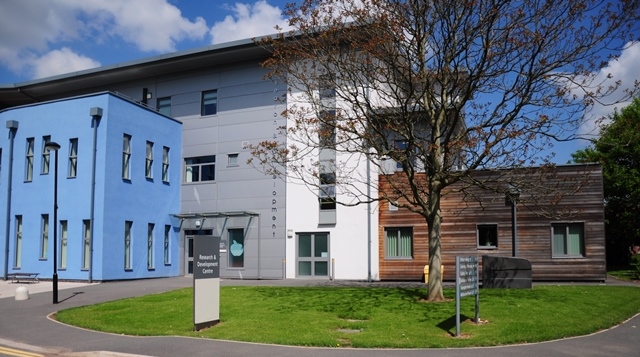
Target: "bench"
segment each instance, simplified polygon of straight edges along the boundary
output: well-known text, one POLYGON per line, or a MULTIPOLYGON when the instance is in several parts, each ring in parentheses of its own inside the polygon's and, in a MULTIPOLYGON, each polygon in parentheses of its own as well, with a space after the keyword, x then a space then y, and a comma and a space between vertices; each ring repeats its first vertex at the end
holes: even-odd
POLYGON ((33 283, 37 283, 39 282, 38 277, 39 273, 28 273, 21 272, 17 273, 11 273, 7 274, 8 279, 11 279, 11 282, 14 283, 26 282, 33 283))

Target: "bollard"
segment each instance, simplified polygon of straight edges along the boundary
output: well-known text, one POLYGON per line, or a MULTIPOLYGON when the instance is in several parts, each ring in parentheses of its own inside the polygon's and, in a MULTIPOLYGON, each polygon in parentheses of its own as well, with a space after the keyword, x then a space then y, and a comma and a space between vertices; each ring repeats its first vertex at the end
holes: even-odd
POLYGON ((25 300, 29 299, 29 293, 27 288, 23 286, 16 288, 15 296, 15 300, 22 301, 20 300, 25 300))

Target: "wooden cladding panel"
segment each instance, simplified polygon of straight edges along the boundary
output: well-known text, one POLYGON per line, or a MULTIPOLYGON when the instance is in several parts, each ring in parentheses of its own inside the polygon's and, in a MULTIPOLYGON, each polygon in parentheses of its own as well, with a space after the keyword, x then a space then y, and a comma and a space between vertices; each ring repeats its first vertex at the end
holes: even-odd
MULTIPOLYGON (((548 185, 567 188, 556 205, 543 205, 540 199, 535 204, 525 193, 522 197, 523 202, 517 205, 517 256, 528 259, 532 265, 533 280, 605 280, 606 274, 603 191, 601 167, 596 165, 571 165, 557 167, 557 175, 549 178, 548 185), (552 223, 584 223, 584 245, 585 256, 581 258, 552 258, 551 227, 552 223), (550 218, 541 214, 544 210, 551 213, 552 209, 566 216, 558 218, 550 218), (574 192, 576 182, 581 182, 581 188, 574 192)), ((448 190, 440 203, 443 219, 441 236, 442 258, 445 268, 444 280, 455 280, 455 256, 486 255, 512 256, 512 239, 511 206, 505 203, 505 195, 474 187, 469 189, 475 199, 448 190), (478 247, 476 234, 477 224, 496 224, 498 228, 498 243, 496 248, 478 247)), ((408 279, 413 281, 422 277, 424 265, 428 264, 428 233, 426 221, 422 216, 401 208, 390 212, 388 202, 381 202, 379 214, 380 278, 384 280, 408 279), (399 260, 385 258, 385 227, 412 227, 414 235, 413 246, 413 259, 399 260)), ((380 191, 388 190, 385 177, 380 176, 380 191)), ((490 172, 478 172, 473 175, 480 180, 490 172)), ((550 194, 547 201, 557 197, 550 194)))

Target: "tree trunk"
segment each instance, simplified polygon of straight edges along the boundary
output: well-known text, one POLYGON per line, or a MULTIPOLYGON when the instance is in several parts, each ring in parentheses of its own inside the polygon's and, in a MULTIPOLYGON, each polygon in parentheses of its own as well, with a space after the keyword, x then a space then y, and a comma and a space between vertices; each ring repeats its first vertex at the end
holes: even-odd
POLYGON ((444 301, 441 271, 440 267, 442 263, 441 254, 441 228, 442 218, 440 208, 441 193, 440 190, 433 190, 429 196, 429 202, 430 212, 427 217, 429 248, 429 268, 428 291, 427 300, 433 302, 444 301))

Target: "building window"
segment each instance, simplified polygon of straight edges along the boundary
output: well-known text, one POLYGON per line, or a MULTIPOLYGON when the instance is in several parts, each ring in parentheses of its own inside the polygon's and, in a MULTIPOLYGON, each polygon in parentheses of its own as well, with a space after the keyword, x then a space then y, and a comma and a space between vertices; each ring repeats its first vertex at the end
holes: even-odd
POLYGON ((40 250, 40 259, 47 260, 48 244, 49 221, 49 214, 41 214, 41 227, 40 250))
POLYGON ((232 154, 228 154, 228 166, 239 166, 238 160, 239 154, 237 153, 230 153, 232 154))
POLYGON ((319 95, 321 106, 319 116, 319 126, 318 133, 320 146, 326 148, 331 148, 335 147, 336 137, 336 100, 335 77, 331 74, 324 74, 319 77, 319 95))
POLYGON ((163 146, 163 154, 162 175, 162 181, 165 182, 169 182, 169 167, 170 161, 169 152, 170 148, 165 146, 164 148, 163 146))
POLYGON ((153 142, 147 141, 146 144, 146 152, 145 173, 145 177, 149 179, 153 178, 152 172, 153 164, 153 142))
POLYGON ((553 257, 585 257, 584 242, 584 227, 583 223, 560 223, 558 224, 552 224, 552 253, 553 257))
POLYGON ((245 250, 244 235, 244 229, 228 229, 228 235, 230 244, 229 249, 229 267, 238 268, 244 267, 244 254, 245 250))
POLYGON ((213 181, 215 180, 215 155, 207 156, 188 158, 185 159, 186 169, 185 178, 185 182, 213 181))
POLYGON ((477 245, 479 249, 492 249, 498 247, 498 228, 497 224, 479 224, 476 226, 477 238, 477 245))
POLYGON ((319 176, 320 184, 318 194, 319 192, 319 196, 320 210, 335 210, 336 208, 335 176, 333 173, 321 173, 319 176))
POLYGON ((166 97, 162 98, 158 98, 157 101, 157 111, 161 114, 170 117, 171 115, 171 97, 166 97))
POLYGON ((70 139, 69 144, 69 162, 68 177, 76 177, 77 175, 78 150, 78 140, 79 139, 75 138, 74 139, 70 139))
POLYGON ((68 241, 68 222, 65 220, 60 221, 60 240, 59 244, 60 244, 59 250, 60 254, 59 267, 61 269, 66 269, 67 265, 68 241))
POLYGON ((83 224, 82 228, 83 234, 83 239, 82 243, 83 247, 82 264, 82 269, 87 271, 90 267, 91 253, 91 220, 83 220, 83 224))
POLYGON ((151 223, 148 224, 147 245, 147 268, 149 269, 153 269, 154 267, 154 229, 155 225, 151 223))
POLYGON ((46 146, 47 143, 50 142, 51 138, 50 136, 43 136, 42 143, 42 159, 41 170, 41 174, 47 174, 49 173, 50 161, 50 150, 47 149, 46 146))
POLYGON ((389 201, 388 204, 389 204, 388 209, 390 211, 398 211, 398 207, 399 208, 396 202, 393 202, 389 201))
POLYGON ((131 136, 124 133, 123 138, 123 143, 122 166, 122 178, 126 180, 130 180, 130 168, 131 146, 131 136))
POLYGON ((32 181, 33 177, 34 154, 34 138, 28 138, 27 140, 26 153, 26 160, 25 165, 26 169, 25 174, 25 181, 32 181))
POLYGON ((395 150, 392 155, 392 157, 396 162, 396 167, 398 170, 402 170, 405 163, 411 167, 415 165, 416 161, 416 157, 417 149, 414 147, 410 149, 408 140, 394 140, 394 144, 395 150))
POLYGON ((170 238, 171 226, 169 225, 165 225, 164 232, 164 264, 166 265, 170 265, 171 261, 170 260, 170 238))
POLYGON ((213 115, 217 114, 217 103, 218 99, 217 90, 208 91, 202 92, 202 97, 201 114, 202 116, 213 115))
POLYGON ((125 221, 124 247, 124 270, 131 270, 132 263, 131 248, 131 237, 132 223, 134 222, 129 221, 125 221))
POLYGON ((15 215, 15 233, 14 265, 15 268, 21 268, 22 243, 22 215, 15 215))
POLYGON ((413 235, 412 228, 407 227, 399 228, 385 228, 385 242, 386 248, 385 257, 389 258, 412 259, 412 245, 413 235))

